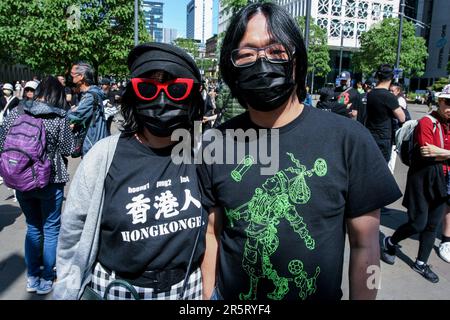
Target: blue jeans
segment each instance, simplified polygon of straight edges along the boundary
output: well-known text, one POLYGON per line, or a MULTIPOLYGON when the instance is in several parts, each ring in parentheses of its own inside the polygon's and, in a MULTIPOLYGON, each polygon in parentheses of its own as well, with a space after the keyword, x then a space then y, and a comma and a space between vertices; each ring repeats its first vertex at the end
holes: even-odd
POLYGON ((217 287, 215 287, 212 294, 210 298, 210 300, 223 300, 223 298, 220 292, 217 287))
POLYGON ((60 221, 64 190, 64 184, 50 184, 44 188, 26 192, 16 192, 16 196, 22 210, 26 218, 27 230, 25 241, 25 260, 28 270, 27 272, 28 276, 34 276, 43 278, 46 280, 54 280, 55 276, 54 269, 56 261, 56 254, 57 244, 60 227, 60 221), (42 264, 44 268, 43 271, 39 270, 42 264))

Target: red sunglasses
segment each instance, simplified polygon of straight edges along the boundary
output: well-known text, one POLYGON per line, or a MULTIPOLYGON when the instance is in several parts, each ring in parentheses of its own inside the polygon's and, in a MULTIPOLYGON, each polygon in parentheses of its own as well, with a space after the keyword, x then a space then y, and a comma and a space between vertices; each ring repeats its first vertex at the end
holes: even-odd
POLYGON ((192 90, 194 83, 194 79, 183 78, 179 78, 162 83, 158 81, 153 79, 143 78, 132 78, 131 80, 133 87, 134 91, 138 97, 138 98, 147 101, 155 100, 163 89, 168 98, 174 101, 181 101, 186 99, 190 94, 192 90))

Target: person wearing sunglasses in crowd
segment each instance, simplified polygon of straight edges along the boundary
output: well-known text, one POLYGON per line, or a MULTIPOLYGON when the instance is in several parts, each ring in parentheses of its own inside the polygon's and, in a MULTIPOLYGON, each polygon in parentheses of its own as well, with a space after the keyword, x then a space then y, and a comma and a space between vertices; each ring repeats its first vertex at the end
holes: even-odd
MULTIPOLYGON (((334 300, 342 298, 341 286, 346 228, 350 239, 350 299, 374 299, 377 292, 377 285, 366 285, 379 265, 379 209, 401 197, 401 193, 368 131, 358 122, 302 104, 306 93, 307 54, 301 34, 295 21, 283 8, 271 3, 255 3, 246 7, 234 16, 225 36, 221 53, 220 70, 224 80, 240 103, 247 111, 219 127, 225 137, 230 130, 264 129, 255 138, 244 140, 245 149, 251 151, 255 139, 279 159, 276 169, 268 168, 263 158, 234 155, 234 164, 204 164, 199 167, 199 176, 205 193, 204 204, 210 209, 205 256, 203 263, 205 298, 232 300, 334 300), (274 135, 274 141, 262 140, 269 135, 274 135)), ((228 147, 223 153, 230 154, 228 147)))
MULTIPOLYGON (((173 300, 183 297, 187 299, 202 299, 202 288, 200 258, 204 251, 203 207, 194 164, 175 165, 170 156, 176 143, 171 140, 172 133, 178 129, 192 130, 194 120, 201 120, 203 103, 200 91, 201 75, 193 59, 184 51, 171 45, 159 43, 147 43, 136 47, 129 53, 128 66, 131 72, 131 80, 124 91, 122 111, 125 119, 124 128, 121 134, 104 139, 94 146, 84 159, 77 171, 71 186, 62 219, 61 234, 59 241, 57 265, 58 279, 53 296, 58 299, 80 299, 86 287, 103 297, 106 288, 114 279, 125 280, 134 287, 141 299, 173 300)), ((108 299, 131 299, 131 292, 121 287, 116 287, 108 293, 108 299)))
POLYGON ((34 96, 34 94, 39 83, 33 80, 32 81, 28 81, 25 85, 24 89, 23 100, 24 102, 33 100, 34 96))
POLYGON ((436 236, 442 219, 443 219, 443 233, 441 242, 438 252, 440 257, 446 262, 450 262, 450 229, 449 196, 450 192, 449 179, 449 166, 447 161, 450 157, 450 132, 448 122, 450 118, 450 85, 447 85, 438 97, 438 109, 430 114, 438 123, 433 123, 429 116, 422 117, 415 130, 415 140, 420 148, 420 155, 417 147, 409 169, 403 205, 408 209, 409 221, 397 229, 392 236, 384 238, 383 243, 382 259, 389 264, 394 264, 398 245, 401 241, 415 234, 420 234, 418 255, 412 269, 420 274, 426 279, 433 283, 439 282, 439 277, 427 263, 433 248, 436 236))

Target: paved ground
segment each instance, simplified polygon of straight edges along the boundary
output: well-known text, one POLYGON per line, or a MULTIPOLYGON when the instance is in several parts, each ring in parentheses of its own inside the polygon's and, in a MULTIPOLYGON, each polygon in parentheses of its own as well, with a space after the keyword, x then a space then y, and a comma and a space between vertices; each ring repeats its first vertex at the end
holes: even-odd
MULTIPOLYGON (((25 293, 25 269, 23 243, 26 229, 23 216, 17 203, 13 201, 13 192, 1 184, 0 189, 0 299, 20 300, 51 299, 51 295, 40 297, 34 294, 25 293)), ((381 289, 377 299, 393 300, 423 299, 427 300, 450 299, 450 264, 444 263, 433 251, 429 261, 433 268, 440 277, 440 283, 432 284, 424 279, 410 268, 416 256, 418 247, 418 241, 417 236, 402 242, 401 255, 394 266, 381 263, 382 271, 381 289)), ((384 234, 391 235, 394 229, 406 221, 405 211, 400 200, 390 206, 388 211, 382 214, 382 226, 380 230, 380 236, 384 234)), ((406 179, 407 168, 398 162, 395 171, 395 177, 401 189, 404 190, 406 179)), ((424 115, 427 109, 425 106, 411 105, 410 108, 413 118, 418 118, 424 115)), ((344 268, 344 278, 343 282, 344 298, 348 298, 347 263, 344 268)), ((73 173, 80 160, 70 160, 70 171, 73 173)), ((348 261, 348 251, 346 251, 345 261, 348 261)), ((436 245, 440 242, 436 240, 436 245)))

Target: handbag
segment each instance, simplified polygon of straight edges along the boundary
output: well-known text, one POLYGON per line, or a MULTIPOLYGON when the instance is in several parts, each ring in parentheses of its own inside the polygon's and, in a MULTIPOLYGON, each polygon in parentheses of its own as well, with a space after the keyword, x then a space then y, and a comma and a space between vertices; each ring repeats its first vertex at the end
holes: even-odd
POLYGON ((75 126, 73 133, 74 141, 74 148, 72 154, 71 152, 71 157, 73 158, 77 158, 82 156, 82 151, 85 138, 87 133, 87 129, 85 127, 81 126, 75 126))
POLYGON ((113 287, 115 287, 119 286, 123 287, 129 291, 134 299, 135 300, 140 300, 139 294, 138 293, 134 287, 126 281, 121 279, 116 279, 109 283, 105 290, 103 297, 94 290, 89 286, 86 286, 85 290, 80 298, 80 300, 108 300, 107 298, 110 291, 113 287))

